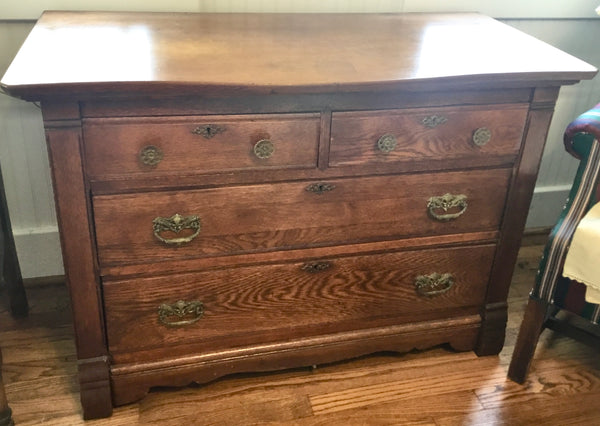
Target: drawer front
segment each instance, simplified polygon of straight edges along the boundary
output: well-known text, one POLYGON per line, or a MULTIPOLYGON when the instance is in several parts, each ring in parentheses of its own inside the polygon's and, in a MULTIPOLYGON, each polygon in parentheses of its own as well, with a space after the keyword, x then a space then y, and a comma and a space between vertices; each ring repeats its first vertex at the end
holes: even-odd
POLYGON ((141 173, 145 174, 175 172, 189 173, 247 169, 258 169, 280 167, 316 167, 320 124, 319 114, 276 114, 252 116, 212 116, 153 118, 89 119, 84 122, 83 131, 85 143, 86 171, 94 179, 126 174, 141 173))
POLYGON ((494 156, 505 156, 515 158, 519 150, 528 110, 526 105, 513 105, 509 107, 478 107, 396 110, 365 112, 334 112, 332 118, 330 161, 330 166, 341 166, 371 163, 420 162, 425 163, 437 160, 444 163, 439 167, 451 165, 450 161, 458 159, 469 160, 469 165, 484 165, 494 156))
POLYGON ((103 283, 109 351, 114 354, 137 351, 154 347, 167 347, 199 343, 204 350, 222 349, 316 335, 402 323, 437 319, 464 314, 464 307, 475 311, 483 301, 495 249, 494 245, 398 252, 331 259, 326 258, 298 263, 252 266, 171 276, 103 283))
POLYGON ((224 187, 190 191, 125 194, 93 197, 98 252, 101 267, 177 259, 193 258, 342 244, 419 236, 495 230, 499 227, 511 169, 339 179, 319 181, 224 187))

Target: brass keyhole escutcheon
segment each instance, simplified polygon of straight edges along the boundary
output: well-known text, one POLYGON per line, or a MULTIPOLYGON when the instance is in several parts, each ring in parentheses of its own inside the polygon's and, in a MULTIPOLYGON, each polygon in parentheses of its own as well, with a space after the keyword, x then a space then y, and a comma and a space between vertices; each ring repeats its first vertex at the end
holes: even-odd
POLYGON ((205 125, 199 126, 192 130, 192 133, 202 136, 207 139, 210 139, 215 136, 221 133, 225 132, 226 128, 225 127, 213 124, 207 124, 205 125))
POLYGON ((323 182, 317 182, 319 183, 315 183, 308 185, 305 189, 306 191, 314 193, 318 195, 320 195, 326 192, 333 191, 331 190, 335 189, 335 185, 323 182))
POLYGON ((161 149, 157 147, 152 145, 148 145, 148 146, 143 147, 139 154, 139 159, 142 164, 152 167, 156 167, 156 165, 161 162, 164 156, 161 149))
POLYGON ((445 123, 449 120, 445 116, 432 115, 427 117, 422 120, 422 124, 427 127, 431 129, 433 129, 445 123))
POLYGON ((332 267, 332 263, 328 261, 319 261, 315 262, 310 262, 305 264, 300 268, 303 270, 310 273, 316 273, 327 270, 328 269, 332 267))

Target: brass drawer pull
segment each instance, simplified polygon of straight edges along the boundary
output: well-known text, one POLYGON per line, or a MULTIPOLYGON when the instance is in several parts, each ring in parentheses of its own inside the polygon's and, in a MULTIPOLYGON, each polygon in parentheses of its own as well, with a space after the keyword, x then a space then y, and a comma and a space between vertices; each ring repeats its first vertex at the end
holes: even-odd
POLYGON ((171 327, 179 327, 192 324, 201 319, 204 313, 204 307, 202 302, 198 301, 190 301, 188 302, 180 300, 173 304, 161 304, 158 308, 158 319, 161 324, 171 327))
POLYGON ((475 130, 473 134, 472 139, 473 142, 475 146, 481 147, 485 145, 490 141, 492 136, 492 131, 487 128, 483 127, 475 130))
POLYGON ((213 124, 207 124, 205 125, 199 126, 192 130, 192 133, 198 135, 202 136, 207 139, 209 139, 221 133, 225 132, 226 128, 224 127, 213 124))
POLYGON ((328 269, 332 267, 332 263, 327 261, 319 261, 315 262, 309 262, 304 264, 301 269, 307 272, 311 273, 315 273, 323 271, 328 269))
POLYGON ((196 215, 184 217, 178 214, 176 214, 169 218, 161 217, 156 217, 153 221, 153 231, 156 238, 160 241, 166 244, 173 244, 178 245, 191 242, 196 237, 200 234, 201 226, 200 219, 196 215), (175 238, 165 238, 159 234, 166 231, 178 234, 185 229, 190 229, 194 230, 194 233, 188 236, 175 238))
POLYGON ((449 120, 448 119, 442 116, 434 115, 432 115, 427 117, 422 120, 422 124, 427 127, 432 129, 447 122, 449 120))
POLYGON ((396 148, 397 144, 397 140, 395 136, 391 134, 383 134, 385 135, 381 136, 377 142, 377 146, 380 151, 387 154, 391 152, 396 148))
POLYGON ((274 144, 270 140, 264 139, 260 139, 254 146, 253 150, 255 155, 260 159, 267 159, 271 157, 274 151, 274 144))
POLYGON ((442 294, 450 290, 455 282, 454 276, 452 274, 448 273, 441 274, 436 272, 428 275, 421 275, 416 277, 415 284, 416 291, 420 295, 430 297, 442 294))
POLYGON ((308 185, 305 189, 306 191, 314 193, 318 195, 320 195, 326 192, 333 191, 331 190, 335 189, 335 185, 327 183, 319 182, 320 183, 315 183, 308 185))
POLYGON ((154 145, 149 145, 142 148, 139 154, 139 159, 142 164, 152 167, 155 167, 162 160, 164 156, 162 150, 154 145))
POLYGON ((468 205, 467 200, 467 196, 462 194, 456 195, 448 193, 441 196, 435 196, 428 199, 427 206, 429 215, 436 220, 446 222, 457 218, 466 212, 468 205), (453 213, 445 213, 456 208, 461 209, 457 212, 453 213), (441 209, 444 213, 437 213, 441 209))

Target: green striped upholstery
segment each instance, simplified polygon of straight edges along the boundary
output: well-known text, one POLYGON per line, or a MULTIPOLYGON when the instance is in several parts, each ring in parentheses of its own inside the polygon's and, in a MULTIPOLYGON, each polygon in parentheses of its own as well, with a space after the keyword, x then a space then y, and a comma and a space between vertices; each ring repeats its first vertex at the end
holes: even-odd
POLYGON ((600 199, 600 143, 600 104, 593 109, 583 114, 567 127, 564 140, 566 150, 581 161, 567 201, 557 223, 550 234, 531 295, 533 297, 552 303, 558 307, 575 313, 595 323, 600 323, 600 305, 587 303, 584 299, 585 289, 584 285, 562 277, 562 270, 567 251, 577 225, 586 212, 600 199))

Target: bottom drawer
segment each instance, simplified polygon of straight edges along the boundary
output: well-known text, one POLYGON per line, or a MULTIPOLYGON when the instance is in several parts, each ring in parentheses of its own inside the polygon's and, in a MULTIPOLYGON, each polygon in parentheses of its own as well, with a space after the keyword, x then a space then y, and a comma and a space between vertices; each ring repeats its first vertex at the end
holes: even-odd
POLYGON ((104 282, 104 299, 109 349, 112 354, 139 351, 158 347, 173 348, 173 353, 182 353, 186 349, 174 347, 182 345, 200 345, 203 350, 224 349, 310 336, 461 315, 460 308, 473 308, 469 314, 477 312, 475 308, 483 302, 495 249, 494 244, 463 247, 393 252, 314 260, 302 262, 241 267, 169 276, 104 282))

